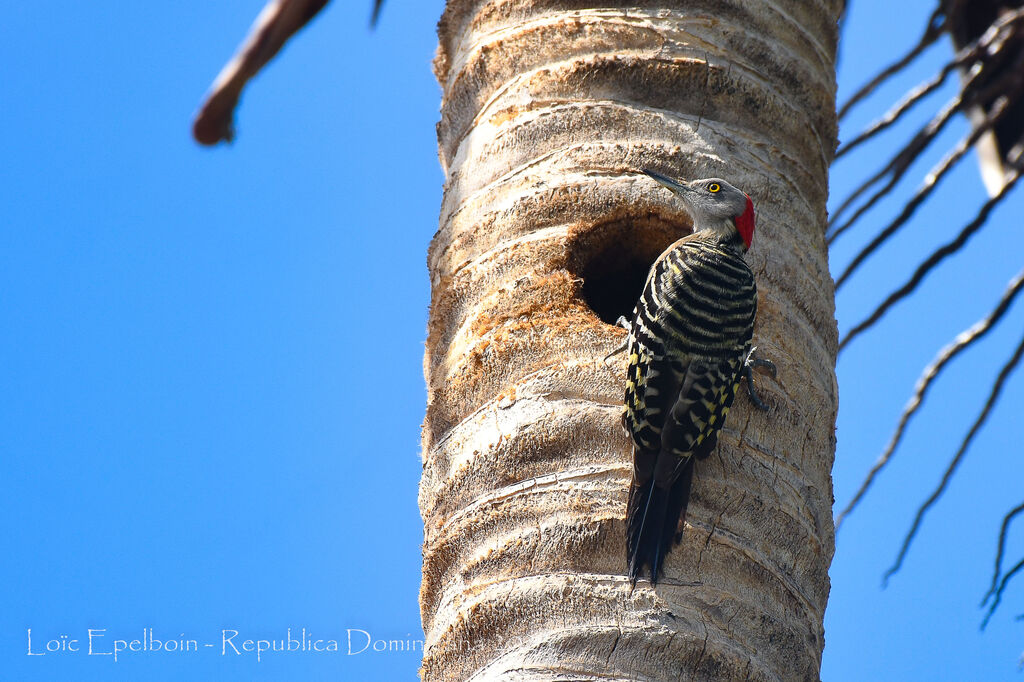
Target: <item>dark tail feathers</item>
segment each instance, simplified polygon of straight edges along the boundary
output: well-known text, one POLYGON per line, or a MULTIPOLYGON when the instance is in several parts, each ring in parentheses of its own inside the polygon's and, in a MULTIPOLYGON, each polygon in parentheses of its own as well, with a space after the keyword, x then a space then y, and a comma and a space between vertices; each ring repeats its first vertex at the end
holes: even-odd
POLYGON ((660 486, 656 482, 657 476, 650 476, 646 482, 638 483, 635 476, 631 486, 627 510, 627 560, 630 579, 634 585, 645 565, 650 566, 650 578, 652 585, 656 584, 661 573, 664 560, 673 545, 680 541, 692 484, 694 461, 692 456, 682 467, 677 478, 660 486))

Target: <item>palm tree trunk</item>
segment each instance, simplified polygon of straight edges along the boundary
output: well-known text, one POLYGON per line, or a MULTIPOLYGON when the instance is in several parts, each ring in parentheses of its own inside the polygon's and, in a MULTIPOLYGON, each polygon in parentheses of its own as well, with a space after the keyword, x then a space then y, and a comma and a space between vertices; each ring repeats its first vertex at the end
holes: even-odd
POLYGON ((428 255, 433 291, 425 364, 429 395, 423 434, 424 470, 419 498, 425 529, 421 610, 427 640, 421 675, 427 680, 496 679, 818 679, 833 544, 831 470, 834 452, 836 324, 824 234, 827 173, 836 138, 834 76, 837 21, 843 0, 605 0, 597 10, 575 0, 450 0, 441 22, 436 72, 444 90, 438 145, 447 180, 438 230, 428 255), (778 365, 778 380, 758 379, 767 415, 739 395, 715 454, 697 465, 687 531, 666 562, 663 583, 631 586, 625 575, 625 506, 631 466, 629 443, 619 423, 625 382, 623 356, 603 360, 625 337, 612 321, 633 309, 647 270, 662 248, 690 230, 686 212, 635 169, 648 167, 682 177, 720 176, 751 193, 758 210, 758 231, 748 259, 761 292, 755 344, 778 365))

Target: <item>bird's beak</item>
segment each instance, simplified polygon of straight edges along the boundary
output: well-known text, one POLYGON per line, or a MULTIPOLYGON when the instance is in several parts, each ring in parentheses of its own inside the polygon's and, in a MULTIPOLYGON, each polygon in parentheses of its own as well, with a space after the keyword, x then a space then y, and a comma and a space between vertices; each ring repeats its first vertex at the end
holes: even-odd
POLYGON ((653 171, 645 169, 642 171, 648 176, 685 200, 688 196, 691 190, 689 186, 685 181, 681 182, 677 181, 653 171))

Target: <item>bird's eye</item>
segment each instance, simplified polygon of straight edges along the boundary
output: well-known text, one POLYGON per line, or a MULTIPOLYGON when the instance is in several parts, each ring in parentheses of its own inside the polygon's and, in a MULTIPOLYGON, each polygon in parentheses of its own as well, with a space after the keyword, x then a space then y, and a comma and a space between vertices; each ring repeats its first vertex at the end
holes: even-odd
POLYGON ((719 192, 721 188, 719 184, 717 183, 712 183, 708 186, 708 190, 713 193, 719 192))

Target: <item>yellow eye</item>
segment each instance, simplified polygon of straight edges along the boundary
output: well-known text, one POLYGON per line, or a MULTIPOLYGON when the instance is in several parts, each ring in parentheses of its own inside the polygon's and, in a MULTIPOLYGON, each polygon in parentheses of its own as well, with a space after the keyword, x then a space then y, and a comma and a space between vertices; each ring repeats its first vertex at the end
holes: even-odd
POLYGON ((708 190, 713 193, 719 192, 721 188, 719 184, 715 183, 711 183, 708 187, 708 190))

